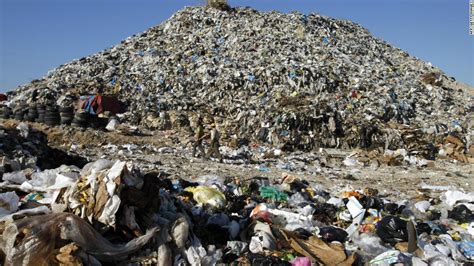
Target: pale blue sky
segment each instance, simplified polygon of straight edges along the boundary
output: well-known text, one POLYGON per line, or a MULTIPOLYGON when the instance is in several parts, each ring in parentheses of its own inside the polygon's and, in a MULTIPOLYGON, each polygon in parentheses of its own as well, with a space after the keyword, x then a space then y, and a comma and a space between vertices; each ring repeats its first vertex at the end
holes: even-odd
MULTIPOLYGON (((142 31, 167 19, 177 10, 187 5, 201 5, 205 0, 31 0, 0 0, 0 91, 10 90, 33 79, 42 77, 48 70, 75 59, 95 53, 118 43, 129 36, 142 31)), ((474 86, 474 36, 468 35, 469 15, 468 0, 305 0, 235 0, 229 2, 234 6, 250 6, 262 11, 275 10, 286 12, 295 10, 305 13, 315 12, 332 17, 349 19, 367 28, 375 35, 419 58, 431 62, 459 80, 474 86)))

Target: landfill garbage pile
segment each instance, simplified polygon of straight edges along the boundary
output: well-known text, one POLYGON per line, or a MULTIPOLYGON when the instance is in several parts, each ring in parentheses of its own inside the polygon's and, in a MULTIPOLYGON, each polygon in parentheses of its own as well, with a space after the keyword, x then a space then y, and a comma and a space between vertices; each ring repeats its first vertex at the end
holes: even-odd
POLYGON ((209 176, 189 177, 171 176, 165 172, 149 172, 144 174, 131 162, 100 159, 81 168, 64 165, 56 169, 37 172, 19 185, 2 183, 0 187, 0 253, 4 265, 98 265, 112 263, 151 265, 211 265, 238 262, 244 265, 305 265, 390 265, 398 263, 405 265, 459 265, 474 261, 474 195, 452 187, 420 186, 420 198, 400 201, 391 200, 375 189, 369 187, 359 190, 341 187, 329 190, 287 174, 277 180, 259 177, 250 177, 245 180, 233 177, 209 176))
POLYGON ((0 182, 5 181, 14 181, 21 182, 25 181, 27 176, 38 170, 42 170, 56 168, 63 164, 73 164, 82 167, 88 162, 79 156, 69 154, 59 149, 51 148, 48 144, 47 138, 45 134, 33 129, 27 123, 19 123, 14 129, 5 127, 0 122, 0 182))
POLYGON ((207 124, 218 123, 223 131, 223 139, 242 139, 261 143, 288 150, 309 150, 320 147, 355 148, 382 148, 391 150, 404 149, 409 153, 431 158, 438 153, 448 136, 454 136, 461 144, 456 151, 458 157, 473 151, 472 144, 472 96, 453 86, 453 78, 448 77, 440 70, 374 37, 361 26, 346 20, 338 20, 316 14, 261 12, 248 8, 236 8, 225 11, 201 7, 188 7, 179 11, 163 23, 124 40, 119 44, 96 54, 70 62, 51 71, 44 77, 18 88, 9 94, 9 105, 13 108, 21 103, 51 103, 62 104, 64 100, 96 92, 116 96, 128 105, 128 111, 119 117, 121 121, 149 129, 189 128, 190 122, 200 113, 207 124))

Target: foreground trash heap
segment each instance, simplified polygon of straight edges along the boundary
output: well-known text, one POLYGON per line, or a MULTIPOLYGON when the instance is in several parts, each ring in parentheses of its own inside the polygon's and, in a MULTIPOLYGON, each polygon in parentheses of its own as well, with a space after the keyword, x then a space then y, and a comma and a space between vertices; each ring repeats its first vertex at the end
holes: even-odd
POLYGON ((249 8, 237 8, 225 11, 200 7, 188 7, 179 11, 163 23, 124 40, 119 44, 96 54, 70 62, 51 71, 44 77, 18 88, 9 94, 11 108, 24 103, 63 103, 65 98, 72 98, 97 92, 113 95, 127 103, 128 111, 120 117, 120 121, 145 128, 155 129, 167 124, 160 121, 167 117, 180 121, 184 127, 199 113, 209 124, 220 123, 224 139, 234 138, 260 142, 290 150, 309 150, 320 147, 404 149, 431 159, 449 134, 463 145, 457 156, 468 162, 462 155, 471 147, 473 98, 452 85, 453 79, 448 77, 440 70, 374 37, 361 26, 345 20, 338 20, 316 14, 307 15, 298 13, 285 14, 274 12, 262 13, 249 8))
POLYGON ((369 187, 356 190, 326 191, 317 185, 285 174, 277 182, 260 177, 250 177, 245 180, 229 177, 212 176, 190 177, 170 176, 163 172, 142 173, 131 162, 100 160, 86 164, 81 170, 73 165, 31 173, 22 180, 8 179, 0 183, 0 247, 5 260, 4 265, 40 265, 63 264, 73 265, 109 263, 175 265, 213 265, 219 263, 238 263, 256 265, 309 265, 313 264, 336 265, 360 265, 368 262, 372 265, 387 265, 393 263, 421 265, 453 265, 474 260, 474 192, 466 193, 450 187, 420 186, 421 199, 416 202, 391 202, 369 187))

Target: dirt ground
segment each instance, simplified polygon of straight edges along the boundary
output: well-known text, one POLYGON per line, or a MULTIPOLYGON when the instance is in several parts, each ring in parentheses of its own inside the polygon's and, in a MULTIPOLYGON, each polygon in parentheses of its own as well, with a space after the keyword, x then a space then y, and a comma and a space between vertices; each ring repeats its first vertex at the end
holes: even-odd
MULTIPOLYGON (((445 160, 436 160, 433 167, 397 166, 364 167, 345 167, 341 161, 352 151, 337 151, 338 155, 331 158, 325 158, 329 163, 322 165, 316 160, 306 162, 298 169, 291 171, 278 168, 275 163, 265 163, 269 170, 261 171, 258 163, 235 164, 231 161, 225 160, 223 164, 216 161, 191 157, 191 148, 186 137, 172 131, 155 132, 149 135, 126 135, 119 133, 89 129, 83 130, 70 127, 50 127, 35 123, 30 123, 31 127, 46 134, 50 146, 85 156, 88 160, 95 160, 99 158, 117 159, 133 161, 137 165, 150 171, 162 171, 179 177, 192 179, 204 175, 213 175, 237 177, 244 180, 258 176, 267 177, 275 182, 280 182, 282 175, 289 174, 311 182, 313 184, 330 191, 339 192, 355 189, 374 188, 387 197, 395 200, 410 199, 423 197, 422 185, 441 186, 450 186, 471 192, 474 185, 474 165, 445 160), (109 152, 110 145, 122 146, 132 144, 138 145, 131 153, 109 152), (160 147, 173 147, 165 152, 158 151, 160 147)), ((15 127, 19 122, 12 120, 5 120, 3 124, 7 127, 15 127)), ((320 158, 330 156, 327 152, 315 155, 320 158)), ((301 158, 306 154, 300 154, 301 158)))

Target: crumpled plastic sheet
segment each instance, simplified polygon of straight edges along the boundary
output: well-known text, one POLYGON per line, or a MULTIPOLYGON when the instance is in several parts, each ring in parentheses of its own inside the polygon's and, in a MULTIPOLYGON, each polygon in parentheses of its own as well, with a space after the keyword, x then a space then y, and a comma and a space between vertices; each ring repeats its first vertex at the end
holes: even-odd
POLYGON ((0 218, 1 218, 17 211, 19 202, 19 198, 17 194, 14 192, 7 192, 5 193, 0 193, 0 218))
POLYGON ((225 196, 220 191, 216 189, 211 187, 202 186, 199 186, 195 187, 189 187, 184 190, 193 193, 193 197, 195 201, 201 204, 206 204, 216 208, 222 208, 225 206, 226 202, 225 196))
POLYGON ((121 202, 119 185, 123 183, 127 185, 139 188, 143 185, 143 181, 130 173, 129 168, 125 162, 117 161, 113 163, 107 160, 99 160, 86 166, 82 169, 80 179, 74 184, 68 188, 63 197, 65 201, 74 213, 82 217, 87 217, 89 221, 96 220, 108 226, 115 226, 116 220, 116 214, 120 206, 121 202))
POLYGON ((38 172, 32 174, 30 180, 26 181, 21 184, 20 189, 26 191, 42 191, 57 190, 68 187, 75 183, 79 177, 80 169, 74 166, 67 166, 63 165, 58 168, 46 170, 38 172))
POLYGON ((474 192, 469 193, 465 193, 460 191, 452 190, 448 190, 441 196, 441 200, 451 207, 455 205, 456 203, 461 202, 474 202, 474 192))
POLYGON ((37 215, 47 214, 51 214, 51 210, 46 206, 39 206, 39 207, 28 209, 20 210, 11 214, 4 216, 0 218, 0 223, 3 222, 12 222, 21 218, 37 215))
POLYGON ((270 226, 264 223, 258 222, 255 224, 254 229, 255 234, 251 237, 251 240, 249 246, 249 250, 253 253, 260 253, 264 251, 264 250, 268 250, 271 251, 276 249, 277 245, 276 240, 272 233, 270 226))
POLYGON ((377 256, 377 257, 370 261, 370 265, 378 265, 383 266, 381 265, 386 265, 399 264, 397 263, 404 264, 410 264, 411 260, 411 258, 396 250, 392 251, 387 251, 377 256))
POLYGON ((159 229, 157 228, 152 228, 144 235, 134 239, 124 245, 116 245, 111 243, 95 230, 87 222, 75 215, 68 213, 58 213, 56 214, 49 214, 21 219, 7 225, 1 238, 0 246, 6 255, 6 265, 48 265, 53 255, 53 250, 63 241, 71 241, 87 253, 101 260, 108 261, 117 261, 124 258, 129 254, 137 251, 151 239, 159 229))
POLYGON ((212 245, 210 245, 207 250, 204 247, 200 246, 194 247, 196 246, 192 246, 186 250, 186 256, 187 260, 190 264, 191 265, 215 265, 222 256, 222 250, 218 249, 216 251, 216 247, 212 245))
POLYGON ((2 178, 4 181, 8 181, 13 184, 17 184, 20 185, 27 180, 26 176, 23 171, 14 171, 16 172, 5 173, 2 178))

